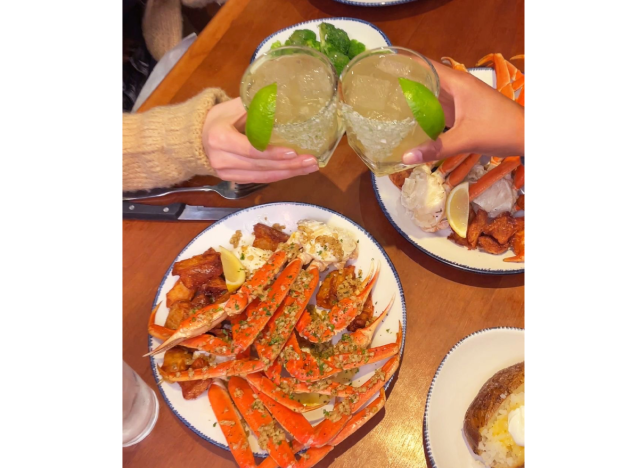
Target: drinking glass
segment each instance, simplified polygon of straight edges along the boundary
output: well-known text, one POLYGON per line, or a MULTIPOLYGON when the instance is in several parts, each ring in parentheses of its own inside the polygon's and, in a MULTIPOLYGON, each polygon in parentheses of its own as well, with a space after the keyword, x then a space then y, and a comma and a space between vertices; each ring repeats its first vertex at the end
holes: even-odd
POLYGON ((338 115, 337 75, 333 66, 325 55, 311 48, 300 46, 284 46, 267 52, 255 60, 246 70, 241 81, 240 94, 244 107, 248 109, 253 98, 260 89, 273 83, 277 82, 277 93, 275 119, 269 145, 291 148, 299 154, 309 154, 317 159, 319 167, 326 167, 344 132, 343 125, 338 115))
POLYGON ((425 142, 431 140, 417 122, 404 97, 398 78, 406 78, 425 85, 435 96, 439 95, 439 78, 431 62, 419 53, 400 47, 383 47, 363 52, 354 58, 345 68, 340 77, 341 113, 345 123, 347 137, 350 146, 375 175, 382 176, 401 171, 415 166, 402 164, 402 155, 407 151, 425 142))
POLYGON ((123 361, 123 448, 136 444, 145 438, 151 431, 154 427, 157 421, 159 412, 159 405, 157 397, 153 391, 127 363, 123 361))

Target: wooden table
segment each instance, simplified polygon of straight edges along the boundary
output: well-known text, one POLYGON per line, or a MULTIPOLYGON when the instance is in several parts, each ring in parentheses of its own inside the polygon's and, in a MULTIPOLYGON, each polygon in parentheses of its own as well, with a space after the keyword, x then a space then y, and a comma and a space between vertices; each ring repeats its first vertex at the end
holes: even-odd
MULTIPOLYGON (((343 138, 328 167, 314 174, 272 184, 253 196, 239 201, 228 201, 214 194, 190 194, 166 197, 157 203, 183 202, 200 205, 245 207, 273 201, 301 201, 331 208, 359 223, 382 244, 398 271, 404 288, 408 317, 405 353, 385 409, 356 434, 334 450, 318 467, 422 467, 427 465, 423 444, 423 417, 428 389, 435 371, 450 348, 466 335, 483 328, 501 326, 524 327, 524 275, 488 276, 464 272, 445 265, 421 252, 406 241, 388 222, 376 200, 367 168, 355 155, 343 138)), ((184 101, 206 87, 221 86, 232 96, 238 96, 240 78, 258 44, 268 35, 290 25, 315 18, 356 17, 373 23, 384 31, 392 43, 416 50, 431 58, 450 56, 470 66, 487 53, 500 52, 507 57, 524 53, 524 0, 421 0, 393 7, 367 8, 346 5, 329 0, 229 0, 141 109, 184 101)), ((146 324, 157 288, 166 269, 190 240, 210 224, 206 222, 159 222, 125 221, 123 225, 123 358, 155 389, 148 358, 141 358, 147 350, 146 324)), ((140 444, 123 450, 124 467, 236 467, 230 453, 201 439, 180 422, 160 397, 160 416, 154 431, 140 444)), ((188 183, 217 182, 199 178, 188 183)))

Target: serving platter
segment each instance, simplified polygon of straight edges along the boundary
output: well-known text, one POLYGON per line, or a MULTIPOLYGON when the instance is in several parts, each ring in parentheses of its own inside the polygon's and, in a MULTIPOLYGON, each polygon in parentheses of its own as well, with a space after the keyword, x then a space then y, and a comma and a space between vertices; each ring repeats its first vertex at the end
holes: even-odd
MULTIPOLYGON (((400 357, 403 352, 406 333, 406 312, 404 296, 398 274, 388 256, 376 240, 360 226, 344 216, 329 209, 304 203, 284 202, 256 206, 233 213, 213 224, 189 242, 168 268, 159 286, 153 306, 161 303, 156 316, 156 323, 163 326, 169 311, 165 304, 166 293, 173 287, 179 277, 170 274, 175 262, 200 254, 211 247, 217 250, 219 246, 231 249, 230 239, 238 229, 243 232, 242 241, 250 244, 254 225, 259 222, 269 225, 278 224, 285 226, 284 231, 289 234, 296 229, 298 221, 306 219, 321 221, 331 226, 349 230, 358 240, 359 254, 357 260, 349 262, 366 273, 371 265, 371 260, 379 261, 381 267, 378 281, 372 292, 376 315, 395 297, 393 305, 386 317, 375 333, 371 348, 394 342, 401 326, 403 336, 400 351, 400 357)), ((184 400, 179 384, 163 382, 156 367, 162 364, 164 352, 150 358, 152 371, 160 392, 171 411, 191 430, 208 442, 228 450, 226 441, 209 403, 206 393, 193 400, 184 400)), ((368 380, 388 359, 362 366, 353 378, 353 386, 359 386, 368 380)), ((328 405, 304 414, 312 424, 319 423, 324 417, 323 410, 332 410, 334 399, 328 405)), ((259 448, 256 437, 251 433, 249 441, 255 456, 266 456, 266 452, 259 448)), ((160 345, 160 340, 149 336, 148 346, 150 351, 160 345)), ((324 279, 330 269, 321 275, 320 280, 324 279)), ((315 295, 309 303, 315 304, 315 295)))
POLYGON ((252 61, 258 56, 270 50, 271 46, 274 42, 279 41, 283 44, 296 29, 308 29, 315 32, 319 36, 319 25, 324 22, 332 24, 337 28, 342 29, 347 33, 350 39, 356 39, 364 44, 367 49, 371 49, 391 45, 390 41, 386 35, 376 26, 366 21, 355 18, 339 17, 331 18, 317 19, 299 23, 280 30, 270 35, 259 44, 250 60, 252 61))
MULTIPOLYGON (((510 250, 500 255, 494 255, 478 250, 469 250, 452 242, 446 238, 452 233, 450 228, 444 229, 434 233, 426 233, 414 224, 408 212, 402 205, 400 200, 401 190, 396 187, 387 176, 379 177, 371 173, 374 192, 382 210, 389 221, 402 236, 421 251, 447 264, 460 269, 477 273, 502 275, 524 273, 524 263, 515 263, 503 262, 504 258, 514 256, 510 250)), ((496 75, 494 70, 490 68, 468 68, 469 72, 494 88, 496 84, 496 75)))
POLYGON ((462 339, 450 350, 439 366, 432 381, 428 394, 424 418, 425 450, 433 468, 475 468, 484 466, 469 448, 462 430, 465 413, 484 383, 498 371, 515 364, 524 361, 524 329, 501 327, 480 330, 462 339))

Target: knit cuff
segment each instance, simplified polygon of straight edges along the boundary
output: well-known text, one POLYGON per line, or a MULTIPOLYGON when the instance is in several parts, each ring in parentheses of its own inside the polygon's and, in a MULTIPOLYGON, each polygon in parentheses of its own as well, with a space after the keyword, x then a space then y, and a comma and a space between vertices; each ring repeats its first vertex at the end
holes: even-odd
POLYGON ((197 175, 214 175, 209 160, 204 151, 202 140, 202 129, 209 110, 215 105, 230 99, 221 89, 207 89, 195 97, 181 104, 155 108, 142 114, 123 114, 123 190, 127 191, 174 185, 197 175))

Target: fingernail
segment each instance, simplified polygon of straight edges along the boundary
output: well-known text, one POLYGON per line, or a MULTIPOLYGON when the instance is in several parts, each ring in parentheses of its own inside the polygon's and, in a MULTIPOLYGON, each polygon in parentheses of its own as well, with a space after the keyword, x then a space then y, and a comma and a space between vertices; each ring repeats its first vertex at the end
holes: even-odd
POLYGON ((305 159, 302 161, 302 166, 305 167, 310 166, 317 165, 317 161, 314 157, 310 157, 305 159))
POLYGON ((422 161, 422 152, 418 150, 414 150, 404 154, 402 158, 404 164, 410 165, 415 164, 421 163, 422 161))
POLYGON ((319 167, 316 163, 312 166, 306 166, 302 169, 305 174, 309 174, 318 170, 319 168, 319 167))
POLYGON ((294 158, 298 156, 296 152, 294 151, 287 151, 282 154, 282 156, 288 159, 290 159, 294 158))

